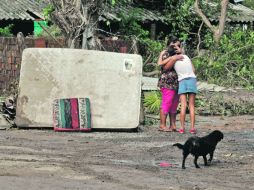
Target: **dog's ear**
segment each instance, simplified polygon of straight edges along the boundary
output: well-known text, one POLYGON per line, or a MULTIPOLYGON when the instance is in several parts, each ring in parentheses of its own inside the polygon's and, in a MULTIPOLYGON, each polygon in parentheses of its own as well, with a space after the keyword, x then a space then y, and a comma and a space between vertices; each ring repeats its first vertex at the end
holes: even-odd
POLYGON ((224 134, 220 131, 218 129, 218 133, 221 135, 219 135, 222 140, 224 138, 224 134))
POLYGON ((219 140, 222 140, 224 137, 223 133, 221 131, 219 134, 219 140))

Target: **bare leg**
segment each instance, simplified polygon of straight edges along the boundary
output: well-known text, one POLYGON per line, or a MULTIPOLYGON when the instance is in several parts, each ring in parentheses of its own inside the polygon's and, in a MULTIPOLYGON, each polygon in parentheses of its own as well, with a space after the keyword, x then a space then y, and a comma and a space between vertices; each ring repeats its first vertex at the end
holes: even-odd
POLYGON ((185 121, 186 115, 187 101, 186 94, 181 94, 180 97, 181 106, 180 117, 181 128, 184 129, 185 129, 185 121))
POLYGON ((170 115, 170 129, 174 130, 172 131, 176 130, 176 113, 170 113, 169 117, 170 115))
POLYGON ((176 131, 176 121, 177 109, 179 101, 179 94, 178 96, 177 91, 175 91, 174 94, 174 96, 172 100, 172 104, 170 110, 170 128, 172 131, 176 131))
POLYGON ((189 100, 189 105, 190 117, 191 125, 191 129, 194 129, 195 127, 195 94, 193 93, 191 93, 188 95, 189 97, 188 96, 189 100))
POLYGON ((160 109, 160 127, 161 129, 165 129, 166 127, 166 121, 167 115, 162 111, 164 110, 160 109))

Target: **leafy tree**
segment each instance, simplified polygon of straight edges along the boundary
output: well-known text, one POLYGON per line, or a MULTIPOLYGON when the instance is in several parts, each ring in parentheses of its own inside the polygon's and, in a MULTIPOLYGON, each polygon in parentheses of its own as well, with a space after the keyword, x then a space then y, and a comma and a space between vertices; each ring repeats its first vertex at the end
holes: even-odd
POLYGON ((247 88, 253 89, 254 85, 254 56, 252 52, 254 51, 254 32, 250 30, 244 31, 240 29, 236 29, 223 35, 217 47, 213 46, 212 41, 212 35, 208 33, 205 37, 205 41, 209 49, 206 54, 202 56, 194 58, 193 60, 198 76, 199 80, 208 81, 208 82, 224 86, 232 87, 239 86, 247 88))
POLYGON ((119 29, 118 33, 123 37, 129 40, 130 37, 133 40, 138 42, 139 49, 140 51, 135 53, 138 53, 142 55, 144 59, 144 70, 143 75, 148 76, 152 76, 158 74, 158 70, 156 68, 156 64, 153 64, 157 62, 157 57, 164 46, 164 41, 162 42, 150 38, 150 32, 142 27, 140 17, 141 19, 142 12, 146 10, 145 9, 139 8, 135 8, 131 11, 130 11, 128 15, 120 14, 121 21, 119 25, 119 29))
POLYGON ((196 27, 197 21, 199 21, 200 20, 193 11, 193 8, 194 0, 187 0, 183 1, 175 0, 169 0, 167 1, 166 2, 165 7, 163 11, 163 15, 165 15, 167 24, 170 26, 171 31, 170 31, 172 35, 178 36, 183 40, 187 40, 189 36, 190 35, 194 34, 196 27))
POLYGON ((219 19, 219 25, 217 26, 212 25, 209 19, 208 18, 201 9, 200 6, 200 0, 195 0, 195 5, 194 3, 195 9, 196 11, 201 18, 202 20, 206 25, 213 33, 214 41, 218 44, 220 39, 223 34, 225 26, 226 19, 227 13, 227 11, 229 0, 220 0, 221 8, 221 13, 219 19))
POLYGON ((252 9, 254 9, 254 1, 252 0, 245 0, 243 3, 244 5, 252 9))
POLYGON ((4 37, 8 37, 12 36, 11 29, 12 29, 14 25, 12 24, 9 25, 5 27, 1 28, 0 29, 0 36, 4 37))

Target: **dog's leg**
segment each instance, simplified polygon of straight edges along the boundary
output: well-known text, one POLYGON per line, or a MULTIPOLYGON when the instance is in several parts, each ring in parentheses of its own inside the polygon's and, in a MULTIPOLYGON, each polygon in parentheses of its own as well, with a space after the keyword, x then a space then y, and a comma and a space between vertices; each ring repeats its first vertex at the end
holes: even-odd
POLYGON ((183 152, 183 156, 182 165, 182 169, 185 169, 185 161, 187 157, 189 154, 190 153, 187 153, 183 152))
POLYGON ((195 166, 196 168, 200 168, 198 164, 197 163, 198 157, 200 156, 195 156, 194 161, 195 166))
POLYGON ((208 164, 206 156, 207 155, 203 156, 204 161, 204 165, 207 166, 208 166, 208 164))
POLYGON ((211 163, 211 162, 213 158, 213 153, 215 152, 208 153, 210 154, 210 157, 208 161, 211 163))

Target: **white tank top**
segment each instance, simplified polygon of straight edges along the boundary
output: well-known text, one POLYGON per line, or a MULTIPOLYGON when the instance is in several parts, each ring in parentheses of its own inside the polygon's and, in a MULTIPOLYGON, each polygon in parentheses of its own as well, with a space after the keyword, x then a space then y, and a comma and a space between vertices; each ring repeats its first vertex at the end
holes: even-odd
POLYGON ((193 71, 192 64, 190 59, 187 55, 183 55, 184 57, 184 59, 183 60, 179 60, 174 64, 174 68, 177 73, 178 77, 178 81, 180 81, 186 78, 196 78, 196 76, 193 71))

